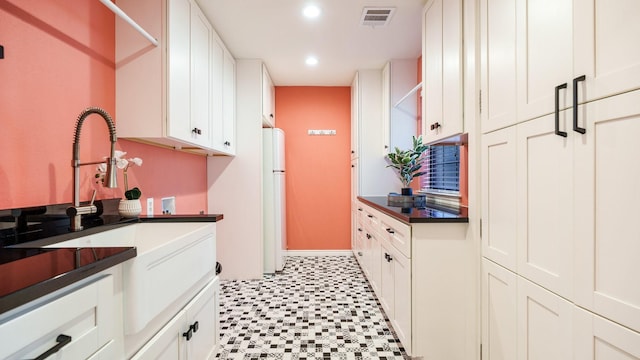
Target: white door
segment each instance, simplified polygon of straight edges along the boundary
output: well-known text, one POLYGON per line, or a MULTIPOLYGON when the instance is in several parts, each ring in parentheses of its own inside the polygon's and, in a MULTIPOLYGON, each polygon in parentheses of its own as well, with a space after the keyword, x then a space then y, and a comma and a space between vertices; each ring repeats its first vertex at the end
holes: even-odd
POLYGON ((211 74, 212 64, 210 51, 212 43, 212 29, 206 17, 193 2, 191 8, 190 61, 191 65, 190 72, 190 106, 191 128, 191 142, 210 149, 213 145, 213 141, 210 126, 212 122, 212 116, 210 104, 211 96, 211 74))
POLYGON ((521 277, 517 277, 517 284, 517 350, 518 354, 517 359, 522 360, 562 360, 573 359, 572 354, 573 348, 572 344, 573 336, 572 330, 573 316, 573 304, 521 277))
POLYGON ((571 82, 573 75, 573 0, 541 0, 535 1, 517 0, 517 42, 518 46, 517 55, 518 77, 517 94, 518 98, 517 109, 519 122, 554 112, 556 86, 569 82, 567 88, 559 89, 560 100, 559 104, 561 109, 570 106, 571 82))
MULTIPOLYGON (((517 273, 566 298, 570 298, 572 286, 573 208, 573 141, 577 134, 571 130, 566 138, 555 134, 554 115, 549 115, 517 125, 517 211, 517 273)), ((564 111, 559 114, 564 124, 569 123, 570 111, 564 111)))
POLYGON ((235 110, 236 104, 235 83, 236 79, 235 60, 229 52, 225 48, 224 53, 223 70, 223 99, 222 103, 223 121, 223 135, 222 144, 225 150, 226 151, 231 154, 235 154, 236 138, 236 117, 235 110))
POLYGON ((516 274, 483 257, 482 262, 482 302, 481 306, 482 320, 482 359, 491 360, 511 360, 516 359, 516 320, 517 278, 516 274))
POLYGON ((186 308, 186 314, 187 324, 183 331, 185 332, 192 331, 192 336, 190 340, 186 341, 187 347, 188 359, 210 359, 215 358, 215 352, 219 343, 219 321, 218 317, 219 307, 218 279, 216 277, 215 280, 209 283, 190 303, 186 308))
POLYGON ((184 330, 186 322, 186 314, 181 311, 145 344, 143 348, 138 351, 130 360, 179 360, 186 359, 186 339, 183 338, 182 334, 184 330))
POLYGON ((579 110, 581 124, 586 128, 586 133, 576 140, 575 167, 575 246, 575 299, 578 304, 621 324, 640 332, 640 287, 637 282, 640 277, 640 228, 638 224, 640 209, 637 205, 640 201, 640 143, 637 138, 640 133, 640 90, 582 105, 579 110))
POLYGON ((635 332, 578 307, 574 307, 574 359, 587 360, 640 360, 640 333, 635 332))
POLYGON ((168 103, 167 107, 168 117, 167 136, 186 141, 191 141, 190 104, 190 71, 191 67, 190 60, 190 27, 185 25, 191 23, 191 0, 176 0, 168 2, 168 24, 180 24, 175 26, 168 26, 167 64, 168 70, 168 103))
POLYGON ((285 172, 274 172, 274 187, 275 191, 274 198, 274 210, 276 214, 275 219, 275 240, 274 244, 275 248, 275 271, 282 271, 284 267, 284 255, 287 248, 286 225, 286 191, 285 172))
POLYGON ((391 245, 384 241, 381 245, 380 257, 374 260, 379 262, 381 267, 380 294, 379 299, 382 306, 389 319, 395 319, 395 305, 394 300, 395 276, 394 265, 392 261, 393 257, 393 253, 390 249, 391 245))
POLYGON ((516 213, 517 207, 516 201, 517 197, 516 188, 516 127, 512 126, 482 136, 482 236, 482 252, 484 256, 513 271, 516 271, 516 213))
POLYGON ((412 354, 412 324, 411 313, 412 302, 411 279, 411 264, 410 260, 394 249, 393 254, 390 261, 393 265, 394 285, 394 317, 391 321, 397 335, 408 354, 412 354))
POLYGON ((425 6, 423 21, 423 83, 426 89, 423 93, 423 128, 424 142, 429 143, 462 133, 463 129, 462 96, 462 0, 430 0, 425 6))
POLYGON ((592 100, 640 88, 640 47, 631 45, 629 41, 640 38, 640 23, 637 18, 640 13, 640 2, 632 0, 575 0, 574 14, 575 36, 580 40, 575 42, 575 70, 574 77, 581 75, 586 75, 585 81, 581 83, 579 90, 580 100, 592 100))
POLYGON ((516 66, 516 2, 512 0, 481 0, 480 5, 481 15, 480 19, 481 53, 481 126, 484 133, 505 127, 516 123, 517 119, 516 112, 516 66))

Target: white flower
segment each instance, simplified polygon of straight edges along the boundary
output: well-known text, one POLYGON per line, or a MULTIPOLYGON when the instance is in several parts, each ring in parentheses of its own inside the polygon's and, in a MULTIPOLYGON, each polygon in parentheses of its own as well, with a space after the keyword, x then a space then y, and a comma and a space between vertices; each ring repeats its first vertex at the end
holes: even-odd
POLYGON ((122 169, 123 169, 127 168, 129 163, 127 159, 121 159, 117 157, 116 158, 116 164, 117 168, 122 169))
POLYGON ((143 162, 141 158, 136 157, 134 158, 129 159, 129 161, 134 163, 135 165, 140 166, 142 165, 142 161, 143 162))

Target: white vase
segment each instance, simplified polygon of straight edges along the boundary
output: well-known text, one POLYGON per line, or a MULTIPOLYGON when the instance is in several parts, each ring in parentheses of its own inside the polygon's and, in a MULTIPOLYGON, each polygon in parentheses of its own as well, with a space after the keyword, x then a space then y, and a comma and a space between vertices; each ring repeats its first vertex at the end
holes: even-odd
POLYGON ((119 214, 123 217, 128 218, 132 218, 137 217, 140 215, 142 208, 141 204, 140 199, 129 200, 125 199, 121 199, 119 203, 118 208, 119 214))

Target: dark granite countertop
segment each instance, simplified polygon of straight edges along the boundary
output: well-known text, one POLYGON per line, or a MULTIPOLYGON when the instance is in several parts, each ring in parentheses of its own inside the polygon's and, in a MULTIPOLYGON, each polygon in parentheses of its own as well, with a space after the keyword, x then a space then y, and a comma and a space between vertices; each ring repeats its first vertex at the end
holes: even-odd
POLYGON ((385 196, 359 196, 358 200, 388 215, 408 224, 415 223, 469 223, 467 207, 461 207, 458 209, 448 208, 429 204, 425 207, 419 207, 403 208, 396 206, 392 206, 388 205, 388 198, 385 196))
POLYGON ((222 214, 167 215, 143 216, 136 218, 123 218, 109 211, 110 206, 105 206, 102 214, 102 203, 100 214, 83 216, 83 230, 74 232, 69 230, 69 217, 62 213, 69 204, 63 204, 17 209, 0 210, 0 273, 3 277, 0 281, 0 314, 55 291, 135 257, 136 247, 64 248, 51 247, 44 249, 40 247, 72 239, 86 236, 142 222, 216 222, 224 219, 222 214))

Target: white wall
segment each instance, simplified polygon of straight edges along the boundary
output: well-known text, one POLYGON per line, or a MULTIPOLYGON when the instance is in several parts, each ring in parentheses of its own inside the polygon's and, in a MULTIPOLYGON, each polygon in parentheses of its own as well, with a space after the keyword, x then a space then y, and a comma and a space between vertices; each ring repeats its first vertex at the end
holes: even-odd
POLYGON ((209 157, 207 163, 208 199, 208 212, 213 213, 222 213, 225 217, 217 226, 217 254, 223 270, 220 276, 224 279, 257 279, 263 276, 263 229, 262 206, 262 105, 261 65, 261 60, 236 60, 236 67, 236 122, 236 157, 209 157))

